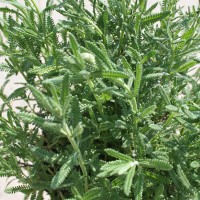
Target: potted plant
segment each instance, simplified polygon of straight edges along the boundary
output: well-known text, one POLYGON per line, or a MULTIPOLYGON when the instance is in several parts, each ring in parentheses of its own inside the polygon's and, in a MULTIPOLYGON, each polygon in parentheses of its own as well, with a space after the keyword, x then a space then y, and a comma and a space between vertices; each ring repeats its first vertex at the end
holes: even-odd
POLYGON ((184 13, 177 5, 177 0, 162 0, 161 12, 155 13, 154 9, 159 6, 157 2, 147 9, 147 0, 108 0, 107 2, 99 0, 90 0, 92 11, 88 11, 83 0, 61 0, 54 4, 52 0, 47 0, 46 7, 41 12, 34 0, 25 0, 23 5, 16 0, 8 0, 9 7, 0 7, 3 17, 0 23, 1 36, 0 45, 0 55, 5 57, 5 62, 1 63, 0 70, 8 72, 8 77, 17 74, 21 74, 25 81, 7 97, 3 86, 0 91, 0 96, 3 101, 0 112, 0 138, 1 144, 0 175, 8 177, 14 176, 21 184, 15 187, 7 187, 5 191, 9 193, 20 192, 24 193, 26 199, 43 199, 44 192, 48 193, 50 199, 58 200, 71 199, 91 200, 96 199, 134 199, 138 200, 143 199, 200 199, 199 187, 200 167, 199 157, 200 143, 200 136, 199 131, 200 125, 199 70, 192 77, 186 72, 200 62, 196 54, 199 50, 200 45, 199 28, 200 23, 199 10, 193 8, 184 13), (52 15, 53 11, 59 13, 64 18, 55 24, 52 15), (12 103, 18 99, 23 100, 25 104, 13 108, 12 103))

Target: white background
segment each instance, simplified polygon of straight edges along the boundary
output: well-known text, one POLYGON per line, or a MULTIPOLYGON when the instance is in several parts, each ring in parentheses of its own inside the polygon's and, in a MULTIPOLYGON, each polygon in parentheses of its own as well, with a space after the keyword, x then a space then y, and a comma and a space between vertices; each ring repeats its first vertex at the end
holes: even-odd
MULTIPOLYGON (((6 187, 7 179, 5 178, 0 178, 0 200, 23 200, 23 195, 19 193, 13 194, 5 194, 4 191, 5 185, 6 187)), ((9 84, 6 88, 6 93, 9 94, 13 91, 13 89, 17 87, 14 83, 23 81, 23 78, 20 76, 14 76, 11 80, 12 84, 9 84)), ((188 6, 192 6, 193 5, 197 6, 198 4, 198 0, 179 0, 179 1, 178 5, 182 7, 183 5, 185 10, 186 10, 188 6)), ((4 83, 6 75, 6 73, 0 71, 0 86, 4 83)), ((46 1, 47 0, 34 0, 39 3, 38 4, 40 8, 40 9, 44 8, 46 1)), ((157 2, 161 2, 161 0, 148 0, 148 6, 152 5, 152 4, 157 2)), ((88 0, 86 0, 86 8, 90 9, 90 4, 89 6, 88 0)), ((59 20, 59 15, 55 15, 54 18, 56 21, 59 20)), ((0 7, 4 6, 3 0, 0 0, 0 7)), ((0 56, 0 61, 1 63, 3 59, 0 56)), ((19 2, 23 2, 23 0, 18 0, 19 2)), ((15 182, 13 182, 13 184, 18 184, 15 182)), ((159 11, 159 6, 158 9, 159 11)))

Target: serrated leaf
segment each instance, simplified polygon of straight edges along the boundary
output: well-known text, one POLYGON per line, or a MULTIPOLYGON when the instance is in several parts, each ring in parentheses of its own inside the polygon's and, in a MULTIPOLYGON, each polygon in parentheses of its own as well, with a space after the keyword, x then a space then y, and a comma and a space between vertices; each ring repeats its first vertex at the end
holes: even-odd
POLYGON ((133 162, 128 162, 122 166, 119 168, 118 167, 118 171, 117 174, 120 175, 124 174, 132 167, 137 165, 133 162))
POLYGON ((135 49, 129 46, 128 45, 126 52, 129 56, 134 58, 136 61, 140 61, 141 59, 141 54, 135 49))
POLYGON ((175 117, 176 122, 177 121, 182 125, 188 129, 194 131, 198 131, 199 129, 193 125, 194 124, 189 123, 180 117, 175 117))
POLYGON ((61 66, 47 66, 43 67, 34 67, 34 68, 29 70, 28 72, 29 74, 33 74, 42 75, 47 74, 53 71, 59 71, 57 70, 64 68, 61 66))
POLYGON ((63 107, 64 108, 67 102, 68 97, 69 99, 69 94, 70 84, 69 73, 67 72, 64 76, 62 83, 61 98, 61 103, 63 107))
POLYGON ((83 127, 81 122, 79 122, 73 131, 73 136, 76 137, 82 134, 83 132, 83 127))
POLYGON ((143 191, 144 183, 144 175, 141 173, 140 173, 138 178, 137 179, 135 186, 134 191, 135 200, 142 200, 143 191))
POLYGON ((62 161, 67 159, 63 156, 59 156, 61 155, 55 153, 52 151, 48 151, 39 147, 35 146, 31 148, 30 147, 31 152, 33 152, 35 156, 41 160, 51 164, 54 163, 62 164, 60 163, 64 162, 62 161))
POLYGON ((77 41, 74 35, 70 33, 69 34, 69 40, 70 46, 72 50, 74 55, 77 57, 78 56, 78 52, 79 46, 77 41))
POLYGON ((134 160, 130 157, 126 155, 112 149, 105 149, 105 152, 109 155, 115 158, 125 161, 130 162, 128 161, 132 161, 134 160))
POLYGON ((140 118, 143 118, 151 114, 153 114, 156 108, 156 107, 157 106, 153 105, 151 106, 150 106, 142 111, 140 115, 140 118))
POLYGON ((114 127, 114 124, 112 122, 106 121, 99 124, 99 129, 102 131, 108 130, 114 127))
POLYGON ((177 165, 177 173, 179 177, 179 179, 184 187, 187 189, 189 189, 191 186, 189 181, 185 174, 180 165, 177 165))
POLYGON ((166 109, 172 112, 177 112, 178 111, 178 107, 177 107, 173 105, 168 105, 167 104, 166 109))
POLYGON ((164 128, 160 125, 154 124, 150 124, 149 127, 154 130, 159 131, 163 129, 164 128))
POLYGON ((115 160, 117 161, 112 161, 108 162, 101 167, 101 170, 104 171, 100 173, 99 172, 98 177, 105 177, 110 176, 116 174, 117 174, 121 167, 124 167, 122 166, 127 164, 127 162, 120 160, 115 160))
POLYGON ((126 73, 121 71, 117 71, 111 70, 113 71, 96 71, 91 74, 96 78, 127 78, 131 77, 126 73))
POLYGON ((182 65, 170 73, 172 74, 186 71, 190 68, 196 65, 198 63, 195 61, 190 61, 182 65))
POLYGON ((48 98, 41 92, 36 88, 34 86, 27 84, 28 89, 30 90, 38 103, 40 103, 42 107, 49 111, 50 112, 52 111, 52 107, 49 102, 48 98))
POLYGON ((94 188, 90 189, 88 192, 87 190, 87 194, 86 192, 84 196, 83 195, 83 200, 93 200, 100 197, 103 190, 103 188, 94 188))
POLYGON ((135 174, 135 172, 136 166, 133 166, 128 172, 126 176, 126 178, 124 184, 124 192, 128 197, 131 191, 131 189, 133 178, 135 174))
POLYGON ((7 97, 8 101, 10 101, 19 97, 24 97, 26 93, 26 88, 25 87, 22 87, 18 88, 7 97))
POLYGON ((153 159, 144 159, 146 160, 141 160, 139 161, 140 165, 142 165, 146 167, 153 168, 161 170, 167 170, 167 171, 172 169, 173 168, 172 165, 170 165, 167 161, 163 160, 153 159))
POLYGON ((155 190, 154 200, 159 200, 163 199, 162 196, 163 198, 164 185, 162 184, 158 186, 155 190))
POLYGON ((45 130, 57 133, 60 133, 62 127, 61 124, 52 122, 50 121, 48 121, 42 118, 37 116, 38 115, 27 113, 22 112, 18 114, 19 118, 23 120, 25 122, 31 124, 31 123, 36 125, 42 129, 45 130))
POLYGON ((82 117, 80 109, 79 100, 77 96, 76 95, 73 99, 73 100, 71 104, 72 104, 71 117, 72 123, 74 128, 76 127, 78 123, 82 121, 82 119, 81 121, 82 117))
POLYGON ((163 19, 167 17, 170 13, 169 11, 163 11, 165 12, 161 12, 159 13, 153 14, 146 16, 142 17, 141 22, 143 25, 150 24, 150 23, 154 23, 163 19))
POLYGON ((160 94, 163 99, 167 105, 171 105, 169 96, 168 96, 163 87, 163 85, 162 87, 159 83, 158 87, 160 94))
POLYGON ((112 63, 107 54, 108 53, 106 53, 103 51, 93 43, 88 41, 87 44, 88 47, 91 52, 95 54, 94 55, 102 61, 107 65, 107 69, 112 69, 112 63))
POLYGON ((31 191, 31 187, 32 186, 28 185, 23 184, 25 185, 20 185, 12 187, 6 188, 5 191, 6 193, 10 194, 18 192, 27 193, 25 192, 30 192, 31 191))
POLYGON ((134 94, 136 98, 139 94, 139 91, 142 78, 142 76, 143 66, 141 64, 137 64, 136 69, 136 74, 135 78, 136 76, 134 83, 134 94))
POLYGON ((194 33, 195 29, 196 28, 192 27, 190 29, 185 31, 181 38, 186 40, 191 39, 194 33))
POLYGON ((143 64, 152 57, 154 57, 156 55, 156 51, 155 50, 151 50, 153 51, 148 52, 143 58, 141 62, 143 64))
POLYGON ((73 165, 72 162, 72 158, 69 158, 69 160, 63 164, 59 171, 56 174, 53 178, 51 182, 51 188, 53 189, 57 189, 65 180, 72 169, 73 165))
POLYGON ((197 119, 197 116, 194 115, 193 112, 192 112, 188 109, 184 107, 183 108, 184 113, 188 116, 187 117, 193 120, 197 119))

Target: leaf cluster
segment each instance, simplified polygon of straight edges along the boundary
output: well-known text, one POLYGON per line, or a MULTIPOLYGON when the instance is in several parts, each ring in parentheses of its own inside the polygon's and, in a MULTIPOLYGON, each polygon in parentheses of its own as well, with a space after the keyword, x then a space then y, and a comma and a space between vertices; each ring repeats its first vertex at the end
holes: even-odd
POLYGON ((0 65, 0 70, 8 73, 7 79, 15 74, 21 74, 24 78, 25 82, 8 96, 5 95, 5 87, 9 80, 0 88, 0 98, 2 102, 0 109, 0 150, 1 154, 0 163, 0 176, 15 177, 21 184, 15 187, 7 187, 5 191, 9 193, 22 192, 26 199, 42 200, 44 192, 48 194, 50 199, 63 200, 91 200, 160 199, 192 199, 196 200, 200 199, 200 163, 199 159, 200 143, 200 103, 199 70, 192 77, 188 73, 200 60, 197 55, 200 49, 200 21, 199 10, 193 8, 184 13, 181 8, 177 8, 177 0, 162 0, 161 12, 155 13, 158 2, 147 9, 147 0, 132 1, 128 0, 108 0, 107 2, 99 0, 89 0, 93 10, 88 11, 83 0, 60 0, 56 5, 52 0, 47 0, 45 9, 40 10, 34 0, 25 0, 23 5, 16 0, 8 0, 9 7, 1 7, 2 19, 0 23, 0 56, 4 56, 5 62, 0 65), (52 15, 54 11, 62 15, 62 20, 55 24, 52 15), (20 99, 24 101, 26 105, 13 108, 12 103, 20 99))

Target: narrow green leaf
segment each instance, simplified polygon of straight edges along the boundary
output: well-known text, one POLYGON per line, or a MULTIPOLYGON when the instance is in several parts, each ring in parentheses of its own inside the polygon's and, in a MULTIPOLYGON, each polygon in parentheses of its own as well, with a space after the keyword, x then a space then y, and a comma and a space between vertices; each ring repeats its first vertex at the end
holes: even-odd
POLYGON ((54 115, 59 118, 61 118, 62 114, 62 110, 59 102, 57 102, 53 99, 49 97, 48 100, 51 106, 51 109, 49 111, 54 115))
POLYGON ((19 113, 18 115, 20 118, 21 119, 25 122, 31 124, 31 123, 36 125, 42 129, 45 130, 57 133, 60 133, 62 127, 61 124, 52 122, 50 121, 48 121, 42 118, 37 116, 38 115, 26 113, 22 112, 23 113, 19 113))
POLYGON ((155 56, 156 55, 156 51, 155 50, 151 50, 153 51, 148 52, 143 58, 141 62, 143 64, 150 59, 150 58, 155 56))
MULTIPOLYGON (((118 174, 119 171, 124 165, 127 166, 127 161, 117 160, 116 161, 112 161, 108 162, 101 167, 101 171, 104 171, 100 173, 99 172, 98 177, 106 177, 111 176, 115 174, 118 174)), ((130 169, 130 164, 129 167, 130 169)))
POLYGON ((93 43, 88 41, 87 44, 88 47, 91 52, 95 54, 94 55, 102 61, 107 65, 107 69, 112 69, 113 67, 112 68, 112 63, 108 56, 106 52, 102 51, 103 50, 98 47, 93 43))
POLYGON ((109 121, 104 121, 106 122, 103 122, 99 124, 99 128, 101 131, 108 130, 112 128, 114 128, 114 124, 113 123, 109 121))
POLYGON ((194 124, 189 123, 185 120, 180 117, 175 117, 175 120, 179 122, 182 126, 192 131, 199 131, 199 129, 193 125, 194 124))
POLYGON ((72 169, 73 165, 72 162, 72 158, 69 158, 69 160, 63 164, 59 171, 56 174, 53 178, 51 182, 51 188, 53 189, 57 189, 65 180, 69 174, 72 169))
POLYGON ((158 87, 160 94, 163 99, 167 105, 171 105, 169 96, 168 96, 163 87, 159 84, 158 87))
POLYGON ((52 83, 48 83, 49 88, 51 92, 53 99, 59 104, 60 103, 57 91, 55 85, 52 83))
POLYGON ((154 168, 160 170, 167 170, 167 171, 172 169, 173 168, 172 165, 170 165, 167 161, 155 159, 144 159, 146 160, 141 160, 139 161, 140 165, 151 168, 154 168))
POLYGON ((87 194, 86 192, 84 196, 83 195, 83 200, 93 200, 97 198, 100 198, 101 196, 101 194, 103 190, 103 188, 99 188, 95 187, 97 188, 93 188, 88 191, 87 190, 87 194))
POLYGON ((135 186, 134 191, 135 200, 142 200, 143 191, 144 183, 144 175, 141 173, 140 173, 138 178, 137 179, 135 186))
POLYGON ((180 165, 177 165, 177 173, 179 177, 179 179, 184 187, 187 189, 190 189, 191 186, 189 181, 185 174, 180 165))
POLYGON ((158 186, 155 190, 154 200, 162 200, 164 196, 163 195, 164 189, 164 185, 162 184, 158 186))
POLYGON ((74 57, 78 57, 78 52, 79 46, 77 41, 73 34, 69 33, 69 40, 70 46, 72 50, 74 55, 76 56, 74 57))
POLYGON ((67 98, 69 98, 70 81, 69 77, 69 73, 67 72, 64 76, 62 83, 61 98, 61 103, 64 108, 67 100, 67 98))
POLYGON ((33 151, 34 155, 35 156, 42 161, 44 161, 51 164, 55 163, 60 164, 65 160, 67 159, 63 156, 60 156, 60 154, 57 154, 52 151, 48 151, 39 147, 35 146, 31 148, 30 149, 32 153, 33 151))
POLYGON ((155 124, 150 124, 149 127, 154 130, 159 131, 161 131, 163 127, 161 125, 155 124))
POLYGON ((177 112, 178 111, 178 107, 172 105, 168 105, 167 104, 166 109, 172 112, 177 112))
POLYGON ((148 9, 145 13, 146 14, 150 13, 157 7, 158 3, 157 1, 156 3, 155 3, 150 7, 148 9))
POLYGON ((129 56, 135 58, 136 61, 140 61, 141 60, 141 56, 139 52, 135 49, 129 46, 128 45, 126 52, 129 56))
POLYGON ((83 128, 82 124, 83 123, 79 122, 73 131, 73 136, 76 137, 82 134, 84 129, 83 128))
POLYGON ((156 106, 155 105, 151 105, 153 106, 150 106, 142 111, 140 115, 140 118, 144 118, 149 115, 155 113, 156 106))
POLYGON ((74 97, 72 102, 70 103, 72 104, 71 117, 72 123, 74 128, 76 127, 78 123, 82 121, 81 119, 82 117, 80 109, 79 100, 77 96, 75 97, 74 97))
POLYGON ((194 112, 192 112, 188 109, 184 107, 182 107, 182 108, 184 112, 187 116, 188 118, 193 120, 197 119, 197 116, 192 113, 194 112))
POLYGON ((142 76, 143 66, 141 64, 137 64, 136 69, 136 77, 134 83, 134 94, 136 98, 139 94, 139 91, 142 78, 142 76))
POLYGON ((170 73, 172 74, 186 71, 190 68, 196 65, 198 63, 195 61, 190 61, 182 65, 170 73))
POLYGON ((127 78, 131 77, 126 73, 121 71, 117 71, 111 70, 113 71, 96 71, 91 74, 96 78, 127 78))
POLYGON ((26 184, 27 185, 23 184, 25 185, 20 185, 12 187, 7 188, 9 187, 7 187, 5 190, 6 193, 10 194, 18 192, 27 193, 29 193, 31 190, 31 186, 26 184))
POLYGON ((30 90, 38 103, 41 104, 42 107, 51 112, 52 111, 52 107, 49 102, 47 97, 41 92, 36 88, 34 86, 27 84, 28 89, 30 90))
POLYGON ((191 39, 194 33, 195 29, 196 28, 192 27, 190 29, 185 31, 181 38, 186 40, 191 39))
POLYGON ((27 72, 30 74, 42 75, 47 74, 53 71, 56 71, 63 68, 62 66, 47 66, 43 67, 34 67, 27 72))
POLYGON ((128 162, 122 166, 121 167, 116 170, 118 170, 117 174, 120 175, 127 173, 127 171, 132 167, 137 165, 135 163, 139 164, 136 162, 128 162))
POLYGON ((169 11, 163 11, 165 12, 161 12, 159 13, 153 14, 146 16, 142 17, 141 21, 143 25, 150 24, 150 23, 154 23, 163 19, 167 17, 170 13, 169 11))
POLYGON ((105 152, 109 155, 113 157, 124 161, 129 161, 127 162, 132 161, 134 160, 130 157, 126 155, 112 149, 105 149, 105 152))
POLYGON ((133 166, 128 172, 126 176, 126 178, 124 184, 124 192, 128 197, 131 191, 132 184, 133 178, 135 174, 135 172, 136 166, 133 166))

